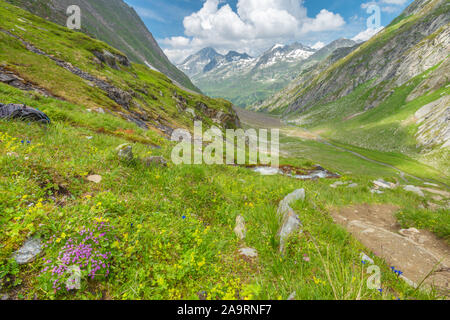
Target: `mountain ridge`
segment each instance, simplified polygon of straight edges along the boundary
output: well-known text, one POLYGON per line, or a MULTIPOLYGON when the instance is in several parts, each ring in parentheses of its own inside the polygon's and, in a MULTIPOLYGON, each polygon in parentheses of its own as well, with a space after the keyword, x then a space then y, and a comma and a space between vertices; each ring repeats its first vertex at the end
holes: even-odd
POLYGON ((42 17, 64 26, 66 23, 67 17, 65 13, 68 6, 73 5, 77 5, 81 8, 82 18, 82 31, 98 39, 106 42, 112 46, 120 50, 130 58, 133 62, 137 62, 145 65, 166 75, 181 86, 185 88, 197 92, 201 91, 193 85, 189 78, 172 64, 161 49, 151 33, 134 9, 122 0, 96 0, 92 1, 84 0, 40 0, 31 2, 26 0, 5 0, 11 3, 27 10, 42 17))
POLYGON ((286 45, 274 45, 257 57, 253 58, 245 53, 239 53, 233 61, 227 60, 226 55, 220 55, 213 47, 205 48, 185 59, 178 67, 191 77, 192 81, 204 92, 212 96, 228 99, 238 106, 243 107, 263 101, 287 85, 303 70, 304 66, 308 66, 312 56, 318 61, 325 59, 335 49, 342 46, 357 45, 353 40, 341 40, 330 44, 319 50, 314 49, 297 42, 286 45), (330 45, 334 47, 327 51, 330 45), (322 53, 317 56, 317 52, 322 53))

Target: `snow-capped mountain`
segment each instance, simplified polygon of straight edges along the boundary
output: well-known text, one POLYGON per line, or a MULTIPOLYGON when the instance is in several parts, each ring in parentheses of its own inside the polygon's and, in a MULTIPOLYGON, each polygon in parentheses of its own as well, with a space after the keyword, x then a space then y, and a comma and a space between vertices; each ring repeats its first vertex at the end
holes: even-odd
POLYGON ((276 44, 263 53, 259 57, 253 58, 247 54, 230 51, 227 55, 222 55, 212 48, 206 48, 187 58, 183 63, 179 64, 178 68, 190 76, 193 82, 204 92, 212 96, 225 98, 240 106, 247 106, 264 100, 276 92, 282 89, 298 76, 301 71, 302 64, 312 59, 316 62, 316 58, 323 59, 339 46, 350 46, 349 42, 356 44, 349 39, 338 43, 334 43, 319 50, 297 43, 286 45, 276 44))
POLYGON ((266 68, 281 62, 293 63, 301 61, 306 59, 316 52, 316 50, 298 43, 293 43, 295 44, 285 46, 277 44, 267 51, 260 56, 256 65, 258 67, 266 68))

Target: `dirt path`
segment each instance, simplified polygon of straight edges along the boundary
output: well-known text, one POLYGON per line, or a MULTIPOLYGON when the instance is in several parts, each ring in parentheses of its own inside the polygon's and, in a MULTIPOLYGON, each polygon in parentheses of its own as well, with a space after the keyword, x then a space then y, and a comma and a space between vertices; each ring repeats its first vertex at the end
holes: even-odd
POLYGON ((424 283, 431 286, 435 286, 442 293, 448 295, 450 288, 450 250, 446 243, 429 232, 412 229, 401 229, 394 216, 399 208, 392 205, 357 205, 331 210, 331 214, 335 222, 343 226, 366 247, 376 255, 382 258, 391 266, 403 272, 406 279, 412 285, 420 284, 426 279, 424 283))

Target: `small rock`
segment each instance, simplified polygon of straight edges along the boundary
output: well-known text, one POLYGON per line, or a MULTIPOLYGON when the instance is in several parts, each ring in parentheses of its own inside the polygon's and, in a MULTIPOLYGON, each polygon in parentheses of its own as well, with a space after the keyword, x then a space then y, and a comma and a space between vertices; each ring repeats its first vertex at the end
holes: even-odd
POLYGON ((40 254, 42 250, 42 246, 41 242, 39 238, 35 238, 33 239, 28 239, 20 249, 13 254, 13 257, 19 265, 27 264, 28 263, 34 260, 36 256, 40 254))
POLYGON ((329 186, 332 188, 336 188, 340 186, 342 186, 346 184, 348 184, 341 181, 338 181, 333 184, 329 186))
POLYGON ((245 221, 243 217, 239 215, 239 216, 236 217, 236 226, 234 229, 234 231, 237 236, 240 240, 243 240, 245 238, 246 234, 246 232, 245 221))
POLYGON ((285 243, 289 236, 300 228, 301 224, 300 218, 290 206, 290 204, 296 201, 301 200, 305 201, 306 193, 304 189, 298 189, 284 198, 280 203, 278 209, 277 213, 282 220, 282 226, 279 233, 280 239, 280 252, 284 252, 285 243))
POLYGON ((5 301, 9 299, 9 295, 7 294, 1 294, 0 296, 0 300, 3 301, 5 301))
POLYGON ((88 140, 92 140, 94 138, 91 136, 86 136, 87 141, 88 140))
POLYGON ((437 196, 433 196, 432 198, 434 201, 438 201, 438 202, 443 200, 443 197, 436 195, 437 196))
POLYGON ((256 249, 250 248, 241 248, 239 251, 240 254, 249 258, 254 258, 258 257, 258 253, 257 253, 256 249))
POLYGON ((289 214, 292 209, 290 208, 290 204, 296 201, 300 200, 304 201, 306 196, 306 193, 304 189, 298 189, 293 192, 287 196, 280 202, 277 213, 283 218, 289 214))
POLYGON ((385 189, 392 189, 396 186, 394 184, 387 182, 386 181, 382 179, 378 179, 378 180, 372 182, 377 186, 377 187, 385 189))
POLYGON ((370 192, 373 194, 384 194, 384 192, 376 189, 372 189, 370 192))
POLYGON ((283 252, 285 247, 285 243, 289 236, 300 228, 302 224, 301 223, 300 219, 291 208, 291 211, 287 217, 285 219, 282 227, 280 231, 280 252, 283 252))
POLYGON ((99 183, 102 181, 102 177, 99 175, 91 175, 87 177, 87 180, 94 183, 98 184, 99 183))
POLYGON ((80 290, 81 288, 81 271, 79 266, 75 265, 68 267, 67 272, 72 275, 67 279, 66 284, 66 288, 69 290, 80 290))
POLYGON ((290 301, 296 300, 295 299, 296 295, 296 291, 292 292, 290 296, 289 296, 287 300, 290 301))
POLYGON ((152 157, 148 157, 143 159, 144 164, 148 167, 156 165, 164 167, 167 167, 167 162, 164 157, 158 156, 154 156, 152 157))
POLYGON ((102 108, 97 108, 95 111, 100 114, 105 114, 105 110, 102 108))
POLYGON ((416 194, 421 197, 425 197, 425 196, 421 189, 415 186, 409 185, 407 186, 405 186, 404 189, 405 191, 412 192, 416 194))
POLYGON ((351 184, 346 187, 349 188, 354 188, 358 187, 358 184, 354 183, 351 184))
POLYGON ((121 161, 125 161, 130 162, 132 161, 134 157, 133 155, 132 146, 129 144, 122 144, 116 148, 117 155, 121 161))

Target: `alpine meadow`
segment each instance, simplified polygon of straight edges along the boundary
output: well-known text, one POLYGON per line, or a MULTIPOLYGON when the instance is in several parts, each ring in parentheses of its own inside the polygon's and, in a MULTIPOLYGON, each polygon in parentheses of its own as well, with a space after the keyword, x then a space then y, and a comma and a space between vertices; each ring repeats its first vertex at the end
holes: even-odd
POLYGON ((168 318, 187 319, 213 318, 220 314, 281 319, 282 307, 274 300, 295 300, 449 300, 450 281, 450 0, 317 0, 225 0, 177 1, 149 0, 0 0, 0 300, 159 300, 185 301, 164 309, 168 318), (199 300, 224 302, 220 304, 195 304, 199 300))

